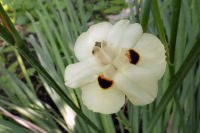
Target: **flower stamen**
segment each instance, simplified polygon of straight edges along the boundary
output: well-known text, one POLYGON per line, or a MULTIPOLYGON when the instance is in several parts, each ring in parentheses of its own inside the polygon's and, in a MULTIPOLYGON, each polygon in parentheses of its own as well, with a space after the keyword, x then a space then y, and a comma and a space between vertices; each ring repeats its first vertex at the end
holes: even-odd
POLYGON ((109 64, 111 61, 112 60, 109 54, 110 53, 107 53, 106 49, 105 51, 106 47, 105 44, 101 42, 95 42, 94 49, 93 47, 92 54, 94 55, 99 59, 101 63, 105 64, 109 64))
POLYGON ((100 42, 95 42, 95 46, 96 46, 100 48, 102 47, 102 43, 100 42))

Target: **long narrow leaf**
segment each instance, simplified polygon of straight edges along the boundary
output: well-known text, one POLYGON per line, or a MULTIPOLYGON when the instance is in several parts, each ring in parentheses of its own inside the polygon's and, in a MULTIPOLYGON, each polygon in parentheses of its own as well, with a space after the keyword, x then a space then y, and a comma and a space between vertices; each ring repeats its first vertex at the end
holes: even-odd
POLYGON ((148 20, 150 12, 151 2, 151 0, 145 0, 143 10, 142 8, 141 21, 140 22, 143 28, 144 33, 147 29, 148 20))

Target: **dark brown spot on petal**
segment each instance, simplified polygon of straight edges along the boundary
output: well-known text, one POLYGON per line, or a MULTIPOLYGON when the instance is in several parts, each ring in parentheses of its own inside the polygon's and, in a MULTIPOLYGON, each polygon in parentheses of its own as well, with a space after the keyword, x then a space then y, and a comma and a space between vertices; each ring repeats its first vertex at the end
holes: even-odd
POLYGON ((103 75, 99 75, 98 78, 98 82, 101 88, 104 89, 108 89, 113 85, 113 81, 104 77, 103 75))
POLYGON ((131 64, 135 64, 135 65, 139 62, 140 56, 135 50, 131 49, 129 49, 126 54, 126 55, 129 59, 129 61, 131 64))

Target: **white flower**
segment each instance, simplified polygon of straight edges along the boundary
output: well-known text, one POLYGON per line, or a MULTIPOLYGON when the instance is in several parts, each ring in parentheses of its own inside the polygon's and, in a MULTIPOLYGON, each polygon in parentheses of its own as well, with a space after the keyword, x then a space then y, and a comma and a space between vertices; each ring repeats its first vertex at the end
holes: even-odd
POLYGON ((87 107, 95 112, 101 112, 99 113, 109 114, 118 112, 125 102, 125 94, 134 105, 143 105, 151 103, 156 98, 158 87, 157 82, 162 76, 165 70, 166 64, 165 55, 165 51, 163 46, 159 39, 155 36, 147 33, 143 33, 141 25, 137 23, 131 25, 128 20, 122 20, 113 25, 107 22, 104 22, 91 26, 88 31, 81 34, 75 44, 74 50, 76 56, 80 62, 74 64, 68 65, 65 71, 65 83, 68 87, 75 88, 82 88, 82 98, 83 102, 87 107))

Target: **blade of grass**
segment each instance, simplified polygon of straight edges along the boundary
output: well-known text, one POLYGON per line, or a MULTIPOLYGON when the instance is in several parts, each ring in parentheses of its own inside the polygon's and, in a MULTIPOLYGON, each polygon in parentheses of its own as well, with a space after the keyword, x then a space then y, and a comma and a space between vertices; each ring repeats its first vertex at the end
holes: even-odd
POLYGON ((19 126, 19 125, 14 123, 7 120, 4 120, 0 119, 0 132, 3 133, 15 133, 13 132, 18 133, 32 133, 32 132, 24 128, 19 126))
MULTIPOLYGON (((176 40, 178 28, 178 26, 177 26, 179 22, 180 9, 181 5, 181 0, 174 0, 173 2, 172 0, 172 4, 173 10, 171 27, 170 38, 170 48, 169 52, 170 56, 170 62, 173 64, 174 64, 175 52, 176 40)), ((171 65, 169 67, 170 74, 171 76, 174 75, 174 65, 171 65)))
POLYGON ((143 10, 142 8, 141 18, 140 22, 143 28, 143 31, 146 32, 149 18, 150 11, 151 3, 152 0, 145 0, 144 3, 143 10))
POLYGON ((17 50, 15 48, 14 51, 15 53, 19 64, 23 74, 24 75, 28 85, 32 90, 32 92, 34 92, 34 88, 32 83, 30 79, 24 64, 22 59, 17 50))
POLYGON ((14 42, 14 39, 10 33, 8 32, 6 28, 4 28, 0 23, 0 36, 6 41, 11 44, 15 43, 14 42))
MULTIPOLYGON (((40 6, 42 9, 42 10, 46 17, 47 16, 51 26, 53 29, 57 39, 58 39, 59 43, 60 47, 61 46, 66 58, 67 62, 67 63, 71 64, 72 62, 70 58, 70 55, 72 55, 71 48, 70 48, 66 46, 71 46, 73 44, 72 40, 73 40, 70 34, 69 28, 67 27, 68 21, 67 17, 64 15, 63 11, 59 10, 59 15, 57 12, 55 8, 52 4, 50 0, 46 0, 46 1, 50 7, 52 12, 53 13, 56 20, 56 23, 58 24, 54 24, 51 18, 48 14, 49 14, 42 3, 40 1, 40 6), (59 29, 57 30, 56 26, 54 25, 58 25, 59 29)), ((57 7, 58 9, 60 8, 58 7, 57 7)))
POLYGON ((163 26, 165 34, 165 36, 167 41, 167 43, 170 37, 171 20, 171 15, 172 17, 171 12, 172 14, 171 0, 159 1, 161 0, 158 1, 158 2, 160 13, 163 26), (165 9, 161 11, 161 7, 163 7, 167 2, 168 1, 169 1, 169 6, 166 6, 165 9))
POLYGON ((112 121, 112 119, 108 117, 111 117, 109 115, 105 115, 101 114, 100 116, 104 130, 105 133, 115 133, 116 132, 114 126, 112 122, 109 121, 112 121))
POLYGON ((177 35, 176 45, 175 60, 175 70, 173 71, 177 72, 177 71, 180 67, 184 59, 183 56, 184 58, 184 54, 187 42, 187 30, 185 24, 186 26, 186 22, 184 20, 184 15, 185 15, 183 11, 184 10, 181 10, 179 26, 177 35))
POLYGON ((81 20, 82 30, 80 31, 86 31, 88 27, 87 28, 87 23, 85 15, 85 12, 83 8, 84 8, 84 5, 83 0, 78 0, 78 9, 80 13, 81 20))

